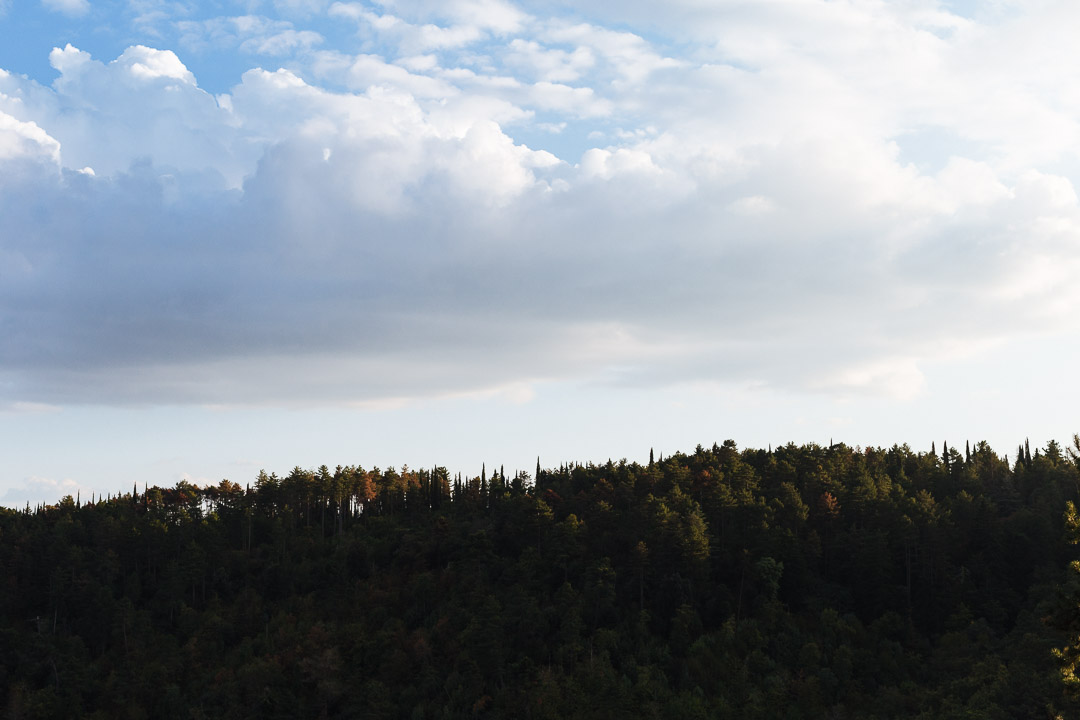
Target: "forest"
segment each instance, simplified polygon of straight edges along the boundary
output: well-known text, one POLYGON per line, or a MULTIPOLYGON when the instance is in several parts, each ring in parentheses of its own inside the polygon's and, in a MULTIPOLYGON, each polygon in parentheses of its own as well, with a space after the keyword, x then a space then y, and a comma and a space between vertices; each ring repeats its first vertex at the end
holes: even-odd
POLYGON ((1078 495, 1080 491, 1080 437, 1068 448, 1053 441, 1033 452, 1026 442, 1002 457, 983 442, 924 450, 809 445, 740 450, 733 441, 640 462, 566 463, 509 476, 494 466, 469 479, 435 468, 296 467, 286 477, 262 472, 248 485, 146 487, 106 498, 65 497, 56 504, 0 512, 0 709, 8 718, 787 718, 1080 718, 1080 585, 1078 495))

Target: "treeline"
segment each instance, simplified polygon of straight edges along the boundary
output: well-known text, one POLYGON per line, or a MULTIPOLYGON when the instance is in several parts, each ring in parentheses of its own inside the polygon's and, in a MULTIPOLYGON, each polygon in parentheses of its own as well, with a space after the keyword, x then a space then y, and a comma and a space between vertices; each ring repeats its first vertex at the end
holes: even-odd
POLYGON ((731 441, 642 463, 568 464, 507 477, 501 468, 466 479, 444 469, 297 468, 284 478, 262 472, 252 485, 174 486, 0 513, 0 706, 8 717, 249 718, 385 717, 958 718, 1071 717, 1080 709, 1068 688, 1080 623, 1080 584, 1070 570, 1077 527, 1064 518, 1080 487, 1080 441, 1067 452, 1054 441, 1033 453, 1022 444, 1011 463, 984 444, 916 453, 905 445, 885 449, 811 445, 741 450, 731 441))

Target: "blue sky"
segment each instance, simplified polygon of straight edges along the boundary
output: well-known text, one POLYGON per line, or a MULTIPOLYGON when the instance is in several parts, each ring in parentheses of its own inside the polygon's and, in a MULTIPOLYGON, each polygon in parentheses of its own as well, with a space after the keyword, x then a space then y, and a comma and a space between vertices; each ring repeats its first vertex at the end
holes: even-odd
POLYGON ((1076 433, 1080 244, 1080 52, 1070 36, 1080 14, 1070 3, 782 0, 698 2, 324 1, 9 0, 0 3, 0 483, 0 503, 19 506, 74 493, 126 491, 134 483, 249 481, 258 471, 340 464, 431 466, 475 475, 482 463, 531 470, 535 462, 634 460, 732 438, 744 446, 836 440, 863 446, 987 440, 1004 454, 1028 437, 1038 446, 1076 433))

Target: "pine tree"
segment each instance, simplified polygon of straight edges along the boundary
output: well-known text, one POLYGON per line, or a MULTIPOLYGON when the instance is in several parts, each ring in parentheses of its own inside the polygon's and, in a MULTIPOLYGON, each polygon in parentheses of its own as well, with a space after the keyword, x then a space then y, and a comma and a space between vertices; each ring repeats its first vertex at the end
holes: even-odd
MULTIPOLYGON (((1068 579, 1061 590, 1062 600, 1055 618, 1055 625, 1067 634, 1069 643, 1065 648, 1053 648, 1053 653, 1060 665, 1063 680, 1067 690, 1073 696, 1080 695, 1080 561, 1073 560, 1069 567, 1070 571, 1068 579)), ((1066 538, 1070 544, 1080 544, 1080 516, 1073 501, 1067 501, 1066 506, 1065 518, 1066 538)))

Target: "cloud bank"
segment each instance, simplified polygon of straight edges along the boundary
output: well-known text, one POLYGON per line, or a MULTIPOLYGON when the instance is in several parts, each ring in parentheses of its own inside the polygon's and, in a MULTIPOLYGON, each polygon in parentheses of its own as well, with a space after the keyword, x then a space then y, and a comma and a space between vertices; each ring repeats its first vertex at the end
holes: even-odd
POLYGON ((1063 33, 1080 11, 1053 2, 1007 17, 962 18, 937 3, 688 3, 660 16, 652 4, 629 5, 630 17, 653 35, 606 27, 614 11, 597 2, 570 17, 545 4, 461 3, 285 3, 279 17, 171 19, 177 50, 138 44, 104 61, 69 44, 48 55, 57 76, 48 85, 5 71, 0 80, 0 403, 334 403, 453 394, 567 378, 619 384, 735 383, 835 394, 871 392, 904 399, 923 391, 921 365, 1039 333, 1072 332, 1077 326, 1080 214, 1074 183, 1080 146, 1076 50, 1063 33), (207 93, 183 61, 183 47, 194 53, 226 48, 268 61, 245 72, 225 94, 207 93), (349 24, 350 43, 330 45, 320 19, 349 24), (676 49, 664 37, 693 38, 676 49), (541 136, 562 138, 546 151, 541 136))

